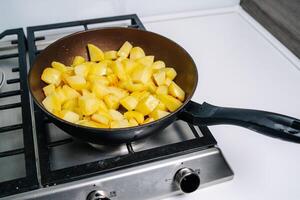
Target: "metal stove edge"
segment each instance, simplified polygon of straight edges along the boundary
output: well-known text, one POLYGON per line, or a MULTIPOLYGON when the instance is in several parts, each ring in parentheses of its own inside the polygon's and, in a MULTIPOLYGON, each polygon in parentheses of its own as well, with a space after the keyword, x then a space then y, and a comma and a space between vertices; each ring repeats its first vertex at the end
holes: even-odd
POLYGON ((177 171, 183 168, 188 168, 193 170, 199 174, 200 180, 200 184, 199 189, 233 179, 234 174, 224 157, 220 149, 216 146, 204 150, 183 155, 134 167, 116 171, 93 177, 54 186, 47 187, 24 193, 5 197, 1 200, 23 200, 32 199, 43 200, 54 199, 58 200, 67 199, 77 200, 87 199, 92 192, 99 191, 109 199, 114 200, 120 200, 161 199, 173 195, 177 195, 183 193, 176 184, 174 180, 174 177, 177 171))

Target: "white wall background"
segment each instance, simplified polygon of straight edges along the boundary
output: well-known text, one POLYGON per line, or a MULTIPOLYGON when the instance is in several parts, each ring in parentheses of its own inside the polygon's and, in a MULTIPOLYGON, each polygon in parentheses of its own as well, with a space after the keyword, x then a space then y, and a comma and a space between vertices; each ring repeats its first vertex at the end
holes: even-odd
POLYGON ((1 0, 0 5, 0 31, 11 28, 24 27, 49 23, 63 22, 75 20, 94 18, 126 14, 136 13, 141 17, 162 14, 181 12, 185 12, 197 10, 209 9, 232 6, 238 4, 240 0, 85 0, 50 0, 46 1, 38 0, 1 0))

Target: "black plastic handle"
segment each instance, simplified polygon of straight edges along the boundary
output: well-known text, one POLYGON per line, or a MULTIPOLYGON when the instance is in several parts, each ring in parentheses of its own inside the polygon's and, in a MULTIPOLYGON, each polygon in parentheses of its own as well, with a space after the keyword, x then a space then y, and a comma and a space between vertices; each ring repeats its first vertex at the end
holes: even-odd
POLYGON ((300 144, 300 120, 298 119, 283 115, 264 111, 246 109, 236 108, 231 108, 214 106, 207 103, 200 104, 190 101, 184 108, 179 117, 181 119, 195 125, 201 125, 205 126, 222 124, 229 124, 234 125, 241 126, 272 137, 279 138, 283 140, 295 142, 300 144))

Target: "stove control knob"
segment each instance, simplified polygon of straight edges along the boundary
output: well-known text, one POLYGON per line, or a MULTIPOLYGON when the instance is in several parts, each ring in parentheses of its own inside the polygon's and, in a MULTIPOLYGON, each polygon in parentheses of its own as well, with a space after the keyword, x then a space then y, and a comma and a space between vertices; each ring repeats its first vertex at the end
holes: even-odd
POLYGON ((178 170, 175 175, 175 182, 176 184, 182 192, 186 193, 190 193, 193 192, 198 189, 198 188, 200 184, 200 178, 198 174, 191 169, 189 168, 183 168, 179 170, 178 170))
POLYGON ((90 192, 87 197, 87 200, 111 200, 104 194, 106 193, 100 190, 96 190, 91 192, 90 192))

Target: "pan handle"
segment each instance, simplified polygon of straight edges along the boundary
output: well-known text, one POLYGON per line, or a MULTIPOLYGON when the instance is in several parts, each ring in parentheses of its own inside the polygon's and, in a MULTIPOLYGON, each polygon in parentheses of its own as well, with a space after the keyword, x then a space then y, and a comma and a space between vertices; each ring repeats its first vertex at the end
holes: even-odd
POLYGON ((226 124, 236 125, 250 129, 265 135, 296 143, 300 143, 300 120, 287 116, 279 114, 264 111, 245 109, 238 108, 220 107, 208 104, 204 102, 202 105, 192 101, 190 101, 183 109, 179 116, 179 118, 194 125, 207 126, 211 125, 226 124))

